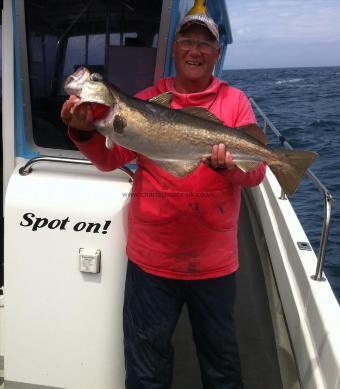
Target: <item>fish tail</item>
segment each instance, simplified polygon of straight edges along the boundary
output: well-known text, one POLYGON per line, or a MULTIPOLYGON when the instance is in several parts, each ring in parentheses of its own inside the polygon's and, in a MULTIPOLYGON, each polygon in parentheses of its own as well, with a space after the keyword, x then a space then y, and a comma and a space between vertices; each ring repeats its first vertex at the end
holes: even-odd
POLYGON ((271 163, 273 164, 268 164, 284 191, 288 195, 292 195, 295 191, 307 169, 314 162, 318 155, 316 152, 310 151, 299 151, 281 150, 277 150, 276 154, 280 162, 285 162, 279 164, 271 163))

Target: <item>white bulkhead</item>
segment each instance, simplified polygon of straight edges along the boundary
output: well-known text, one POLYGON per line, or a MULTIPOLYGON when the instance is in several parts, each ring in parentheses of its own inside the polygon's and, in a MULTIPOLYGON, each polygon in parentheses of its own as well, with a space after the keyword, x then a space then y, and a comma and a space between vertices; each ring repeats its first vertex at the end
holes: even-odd
POLYGON ((8 330, 5 339, 5 362, 6 382, 30 383, 67 389, 123 388, 125 374, 123 352, 122 317, 125 272, 127 259, 125 254, 128 195, 131 188, 128 175, 120 171, 98 174, 93 166, 76 166, 54 165, 53 169, 46 163, 33 168, 32 174, 24 177, 17 172, 12 175, 7 191, 5 213, 5 255, 7 259, 5 272, 6 304, 5 326, 8 330), (101 264, 99 273, 86 273, 79 270, 79 249, 101 251, 101 264))

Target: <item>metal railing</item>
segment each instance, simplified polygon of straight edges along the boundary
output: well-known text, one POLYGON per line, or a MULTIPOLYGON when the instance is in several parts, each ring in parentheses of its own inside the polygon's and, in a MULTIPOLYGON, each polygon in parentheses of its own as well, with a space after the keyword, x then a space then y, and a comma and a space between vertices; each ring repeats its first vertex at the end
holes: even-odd
MULTIPOLYGON (((317 188, 323 195, 324 201, 324 215, 322 231, 320 239, 318 258, 315 274, 311 276, 312 279, 318 281, 324 281, 323 272, 326 250, 326 246, 328 239, 331 216, 331 207, 333 199, 331 194, 327 189, 309 168, 306 173, 306 174, 317 188)), ((268 126, 277 137, 282 146, 290 150, 293 150, 293 148, 285 138, 275 126, 261 109, 258 105, 253 98, 249 98, 252 104, 260 115, 264 122, 263 129, 265 133, 268 126)), ((286 195, 281 188, 281 194, 280 199, 283 200, 287 199, 286 195)))
MULTIPOLYGON (((90 161, 85 159, 57 157, 48 156, 39 157, 33 158, 27 162, 24 166, 19 169, 19 174, 23 176, 29 175, 32 171, 32 166, 39 163, 43 162, 62 163, 70 164, 87 165, 94 165, 90 161)), ((131 183, 133 181, 134 175, 133 171, 125 166, 118 168, 122 171, 129 176, 131 183)))

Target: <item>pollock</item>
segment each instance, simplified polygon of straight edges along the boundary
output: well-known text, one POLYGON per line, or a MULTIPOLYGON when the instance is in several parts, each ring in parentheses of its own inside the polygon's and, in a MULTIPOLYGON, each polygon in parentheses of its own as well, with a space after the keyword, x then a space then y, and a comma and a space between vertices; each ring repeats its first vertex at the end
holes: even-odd
POLYGON ((287 195, 293 195, 303 175, 316 158, 318 154, 312 151, 275 150, 268 147, 266 137, 262 130, 257 124, 253 124, 237 128, 231 128, 226 126, 210 112, 201 107, 189 107, 179 110, 169 108, 172 97, 172 93, 165 93, 150 100, 145 101, 128 96, 105 80, 99 73, 92 73, 83 66, 65 80, 64 88, 67 94, 79 96, 79 104, 88 103, 93 105, 94 112, 101 111, 101 116, 95 118, 94 125, 98 131, 106 137, 106 147, 111 148, 115 143, 150 158, 172 174, 178 176, 184 176, 194 170, 204 157, 210 157, 212 145, 223 143, 231 154, 236 165, 245 172, 255 168, 263 161, 269 166, 287 195))

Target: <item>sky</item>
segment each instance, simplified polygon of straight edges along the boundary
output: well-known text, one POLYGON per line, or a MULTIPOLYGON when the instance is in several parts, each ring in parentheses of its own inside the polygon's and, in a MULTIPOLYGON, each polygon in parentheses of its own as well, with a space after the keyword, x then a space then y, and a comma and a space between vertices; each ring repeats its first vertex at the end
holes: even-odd
POLYGON ((226 69, 289 67, 330 66, 340 66, 340 0, 226 0, 233 37, 233 43, 228 46, 224 65, 226 69))

